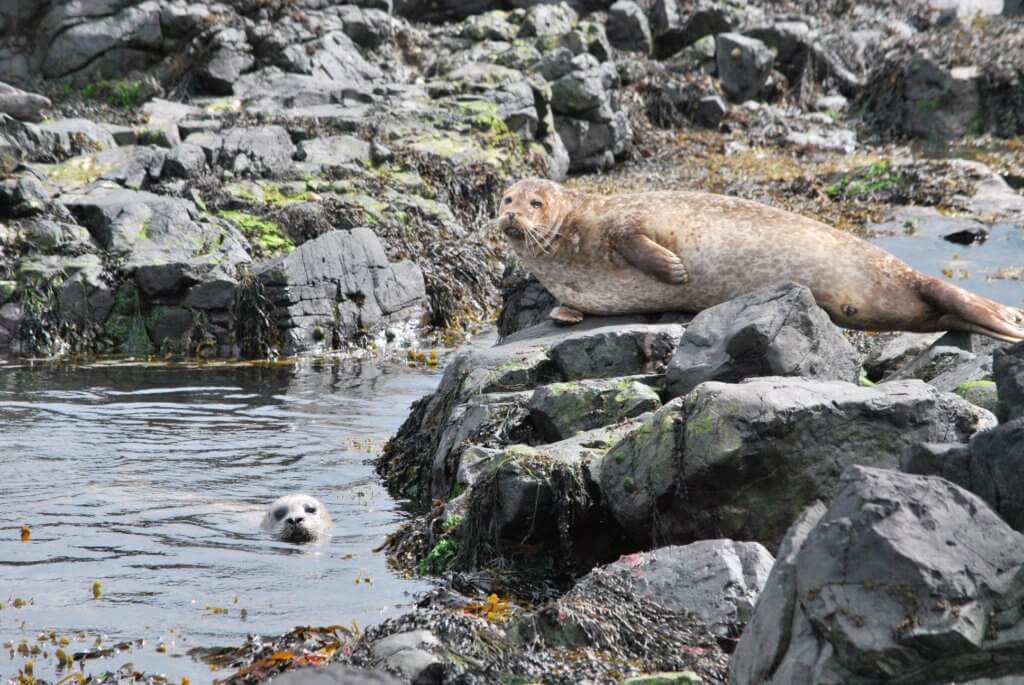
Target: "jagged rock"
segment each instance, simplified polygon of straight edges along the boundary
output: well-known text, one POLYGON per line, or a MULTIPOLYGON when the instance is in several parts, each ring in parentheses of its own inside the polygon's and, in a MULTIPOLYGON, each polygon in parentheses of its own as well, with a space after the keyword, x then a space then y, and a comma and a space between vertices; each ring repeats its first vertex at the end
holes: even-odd
POLYGON ((27 92, 4 83, 0 81, 0 113, 9 115, 15 119, 30 122, 39 122, 43 120, 42 110, 52 108, 52 102, 44 96, 27 92))
POLYGON ((557 304, 556 298, 534 277, 526 273, 521 266, 510 264, 506 269, 502 279, 503 301, 497 324, 498 335, 503 338, 523 329, 546 320, 550 312, 557 304))
POLYGON ((882 346, 872 350, 863 363, 866 377, 873 382, 878 382, 900 370, 927 349, 941 337, 943 333, 902 333, 886 341, 882 346))
POLYGON ((370 228, 358 227, 351 230, 333 230, 305 243, 291 253, 261 266, 256 272, 276 310, 274 316, 277 326, 286 333, 281 353, 290 354, 311 349, 325 349, 348 341, 359 334, 372 334, 384 326, 417 317, 422 311, 425 294, 422 272, 411 262, 389 262, 377 237, 370 228))
POLYGON ((638 544, 649 544, 650 539, 683 542, 715 536, 756 540, 773 550, 795 515, 816 498, 828 499, 840 472, 850 464, 895 467, 904 448, 919 442, 963 442, 976 431, 994 425, 994 416, 954 395, 941 393, 919 381, 892 382, 868 389, 848 383, 772 376, 736 384, 706 382, 687 395, 667 404, 611 449, 599 468, 602 495, 618 521, 638 544))
POLYGON ((683 546, 663 547, 653 551, 630 555, 612 564, 596 570, 592 574, 615 575, 624 574, 633 576, 635 592, 638 598, 654 602, 673 611, 685 611, 703 621, 710 632, 718 638, 737 637, 752 616, 757 597, 769 576, 774 560, 770 553, 758 543, 727 540, 703 540, 683 546))
POLYGON ((1010 529, 977 497, 942 479, 856 466, 845 470, 829 508, 812 508, 790 529, 775 565, 730 664, 730 683, 857 685, 886 681, 922 685, 941 682, 982 682, 976 679, 1014 675, 1024 671, 1017 599, 1023 592, 1024 536, 1010 529))
POLYGON ((390 8, 370 7, 358 7, 351 5, 344 5, 337 8, 339 15, 344 25, 344 31, 353 41, 361 46, 373 49, 385 43, 393 37, 395 32, 395 23, 390 14, 390 8))
POLYGON ((301 45, 291 45, 285 48, 281 56, 287 71, 301 74, 305 74, 335 82, 355 85, 368 84, 384 76, 380 69, 365 60, 358 48, 349 36, 340 30, 329 32, 312 42, 301 45))
POLYGON ((580 432, 615 423, 660 408, 661 402, 657 393, 649 385, 627 378, 612 380, 587 380, 546 385, 535 391, 528 404, 531 422, 548 441, 564 440, 580 432))
POLYGON ((734 33, 723 33, 716 36, 717 46, 716 58, 718 74, 724 91, 734 101, 741 102, 756 98, 764 86, 770 74, 774 59, 773 54, 762 41, 734 33))
POLYGON ((684 395, 703 382, 711 380, 734 382, 757 376, 795 376, 856 382, 859 376, 860 363, 858 354, 815 301, 807 287, 792 283, 784 283, 747 294, 700 312, 689 324, 678 349, 673 356, 666 375, 666 387, 671 397, 684 395))
POLYGON ((716 95, 702 97, 698 102, 694 114, 694 118, 695 122, 709 128, 717 128, 727 113, 728 109, 727 105, 723 99, 716 95))
POLYGON ((555 118, 555 126, 559 137, 564 143, 570 158, 570 170, 578 172, 607 170, 614 166, 616 158, 624 153, 632 139, 632 131, 624 112, 615 111, 608 122, 593 123, 582 119, 560 116, 555 118))
POLYGON ((207 153, 202 147, 188 143, 181 143, 168 151, 164 160, 163 174, 169 177, 190 179, 196 177, 206 169, 207 163, 207 153))
POLYGON ((212 52, 207 60, 198 70, 197 75, 211 92, 223 94, 232 94, 235 83, 241 74, 248 70, 254 65, 255 61, 251 53, 251 49, 246 40, 245 32, 235 28, 228 28, 217 33, 210 43, 212 52))
POLYGON ((609 40, 613 46, 621 49, 639 52, 645 55, 650 55, 653 49, 653 40, 650 26, 646 15, 641 7, 631 0, 618 0, 609 8, 606 29, 609 40))
POLYGON ((10 216, 14 217, 35 215, 44 212, 53 193, 53 188, 33 175, 26 174, 17 177, 0 180, 0 216, 10 216))
POLYGON ((993 371, 994 379, 998 389, 999 405, 998 415, 1001 421, 1007 421, 1024 416, 1024 344, 1017 344, 1011 347, 996 350, 993 355, 993 371))
POLYGON ((519 37, 534 37, 543 38, 547 36, 559 36, 569 33, 576 25, 578 18, 577 13, 564 3, 558 4, 537 4, 528 9, 522 22, 519 37))
POLYGON ((22 225, 22 239, 36 250, 46 253, 60 250, 67 253, 91 251, 94 245, 92 238, 87 229, 79 225, 60 222, 40 218, 26 221, 22 225))
MULTIPOLYGON (((296 150, 285 128, 275 125, 254 127, 242 127, 227 129, 222 136, 222 146, 219 153, 222 165, 237 169, 251 170, 257 174, 280 174, 287 170, 296 150)), ((194 134, 188 138, 190 142, 195 134, 194 134)))

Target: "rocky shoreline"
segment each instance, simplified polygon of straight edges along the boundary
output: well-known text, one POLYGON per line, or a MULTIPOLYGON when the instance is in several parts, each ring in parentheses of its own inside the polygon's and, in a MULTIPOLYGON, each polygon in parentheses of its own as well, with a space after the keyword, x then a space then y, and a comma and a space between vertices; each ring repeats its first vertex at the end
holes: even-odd
MULTIPOLYGON (((225 682, 274 682, 555 683, 987 683, 1024 674, 1020 646, 1024 506, 1016 488, 1024 441, 1024 349, 965 335, 852 335, 835 327, 802 285, 778 283, 697 314, 591 319, 567 329, 546 321, 552 297, 517 265, 491 224, 498 196, 514 179, 537 174, 591 190, 700 189, 762 200, 870 237, 926 234, 964 245, 1018 240, 1024 228, 1024 7, 1018 2, 727 2, 365 0, 345 5, 316 0, 15 2, 0 9, 0 347, 25 356, 124 355, 256 358, 458 341, 497 315, 500 344, 459 354, 448 366, 438 391, 420 401, 377 463, 382 478, 417 514, 386 543, 397 572, 436 576, 437 588, 413 612, 358 633, 335 626, 195 654, 234 674, 225 682)), ((1002 284, 1022 279, 1021 254, 983 275, 1002 284)), ((953 262, 946 277, 970 282, 969 268, 953 262)))

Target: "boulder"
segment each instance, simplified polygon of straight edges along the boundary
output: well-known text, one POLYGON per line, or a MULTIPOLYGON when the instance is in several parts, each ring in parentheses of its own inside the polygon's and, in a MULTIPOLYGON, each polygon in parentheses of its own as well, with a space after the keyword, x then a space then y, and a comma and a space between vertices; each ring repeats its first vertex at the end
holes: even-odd
POLYGON ((1001 421, 1007 421, 1017 418, 1024 417, 1024 343, 1019 343, 1011 347, 996 350, 993 355, 993 371, 994 379, 998 389, 999 407, 998 415, 1001 421))
POLYGON ((724 33, 717 36, 716 62, 722 88, 730 99, 740 102, 756 98, 766 83, 774 62, 774 55, 762 41, 734 33, 724 33))
POLYGON ((631 0, 618 0, 609 8, 606 29, 609 40, 613 46, 625 50, 639 52, 645 55, 650 55, 653 49, 653 41, 651 29, 646 15, 641 7, 631 0))
POLYGON ((223 134, 220 152, 220 163, 239 172, 250 172, 257 175, 278 175, 289 169, 296 150, 286 130, 276 125, 254 127, 239 127, 227 129, 223 134))
POLYGON ((273 305, 275 325, 284 332, 282 354, 291 354, 312 349, 327 349, 349 341, 357 335, 372 335, 384 327, 418 317, 422 312, 425 294, 422 272, 412 262, 389 263, 381 244, 370 228, 358 227, 351 230, 334 230, 306 242, 290 253, 261 266, 256 273, 273 305))
POLYGON ((623 419, 633 418, 661 407, 660 396, 649 386, 630 377, 612 380, 588 380, 549 384, 535 390, 529 402, 530 421, 547 441, 565 440, 579 432, 615 423, 623 419))
POLYGON ((194 179, 207 168, 207 154, 202 147, 188 143, 182 143, 170 149, 164 160, 163 172, 167 177, 175 178, 194 179))
POLYGON ((859 355, 816 302, 807 287, 792 283, 785 283, 746 294, 700 312, 690 323, 670 363, 666 376, 666 387, 671 397, 684 395, 704 381, 736 382, 756 376, 796 376, 857 382, 860 369, 859 355))
POLYGON ((548 36, 558 36, 568 33, 575 27, 578 20, 578 14, 565 3, 554 4, 540 3, 529 8, 522 20, 519 36, 525 38, 535 37, 543 39, 548 36))
POLYGON ((901 333, 892 337, 880 346, 871 350, 863 363, 866 377, 873 382, 878 382, 900 370, 942 337, 943 333, 901 333))
POLYGON ((869 388, 841 382, 770 376, 737 384, 705 382, 688 395, 668 403, 610 450, 600 466, 600 485, 604 501, 636 544, 649 544, 652 539, 677 542, 716 537, 755 540, 774 550, 797 513, 816 499, 830 498, 840 472, 852 464, 895 468, 904 449, 919 442, 964 442, 978 430, 994 425, 994 416, 954 395, 941 393, 921 381, 892 382, 869 388))
POLYGON ((907 475, 899 472, 854 466, 844 471, 827 511, 819 505, 808 510, 788 532, 774 567, 730 663, 729 683, 864 685, 885 681, 921 685, 951 682, 974 682, 1024 672, 1024 644, 1017 598, 1024 592, 1024 537, 1005 524, 979 498, 941 478, 907 475))
POLYGON ((297 158, 314 169, 318 173, 324 170, 352 163, 361 164, 370 160, 370 143, 349 135, 339 135, 303 141, 299 144, 297 158))

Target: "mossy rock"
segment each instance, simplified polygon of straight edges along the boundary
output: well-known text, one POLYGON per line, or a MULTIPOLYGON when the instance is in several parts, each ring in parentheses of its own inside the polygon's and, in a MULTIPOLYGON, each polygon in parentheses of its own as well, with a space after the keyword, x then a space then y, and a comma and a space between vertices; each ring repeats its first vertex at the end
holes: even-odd
POLYGON ((997 414, 998 406, 998 395, 996 383, 990 380, 975 380, 963 384, 956 388, 954 392, 961 397, 974 405, 997 414))

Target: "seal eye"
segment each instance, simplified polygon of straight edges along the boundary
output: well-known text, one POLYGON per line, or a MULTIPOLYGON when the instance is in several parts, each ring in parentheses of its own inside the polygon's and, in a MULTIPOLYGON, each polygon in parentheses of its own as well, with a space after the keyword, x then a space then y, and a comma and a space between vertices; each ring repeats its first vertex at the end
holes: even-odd
POLYGON ((314 505, 308 505, 308 504, 304 506, 304 508, 305 512, 309 514, 315 514, 317 510, 316 506, 314 505))
POLYGON ((510 196, 508 196, 504 198, 503 203, 506 204, 510 204, 512 201, 512 197, 510 196))
POLYGON ((530 201, 530 206, 534 208, 540 208, 544 205, 543 204, 540 200, 535 199, 530 201))
POLYGON ((282 520, 287 512, 287 508, 282 507, 275 510, 273 514, 276 520, 282 520))

